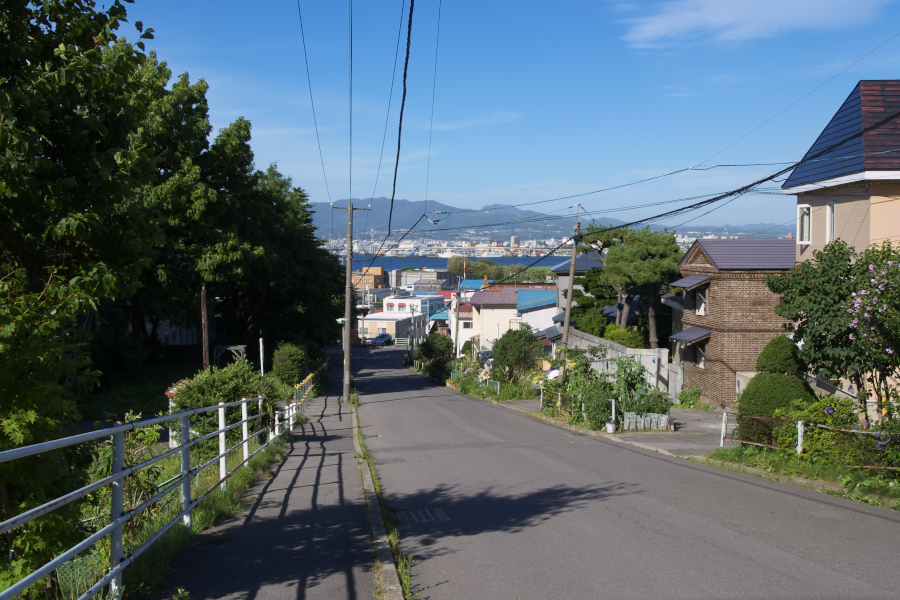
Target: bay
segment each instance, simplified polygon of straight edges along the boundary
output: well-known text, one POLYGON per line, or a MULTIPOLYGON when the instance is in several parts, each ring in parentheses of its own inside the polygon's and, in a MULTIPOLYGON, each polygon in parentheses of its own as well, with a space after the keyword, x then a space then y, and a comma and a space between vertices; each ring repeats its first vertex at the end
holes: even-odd
MULTIPOLYGON (((448 259, 444 258, 413 256, 403 257, 379 256, 372 262, 373 255, 353 254, 353 270, 367 267, 371 262, 373 267, 381 267, 387 270, 391 270, 407 268, 426 268, 440 271, 447 269, 448 259)), ((508 266, 516 265, 542 267, 553 267, 567 260, 568 256, 554 255, 540 258, 534 257, 500 257, 487 259, 499 265, 508 266)))

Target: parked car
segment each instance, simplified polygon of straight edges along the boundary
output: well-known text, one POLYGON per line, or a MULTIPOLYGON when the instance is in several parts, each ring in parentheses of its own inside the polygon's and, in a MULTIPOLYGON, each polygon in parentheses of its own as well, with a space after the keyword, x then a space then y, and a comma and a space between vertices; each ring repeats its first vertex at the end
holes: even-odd
POLYGON ((369 341, 371 346, 380 347, 384 347, 386 342, 381 338, 379 337, 374 337, 376 338, 371 338, 369 341))
POLYGON ((479 362, 483 365, 488 365, 489 367, 489 362, 491 362, 491 351, 478 351, 478 358, 479 362))
POLYGON ((386 333, 382 333, 377 335, 374 339, 378 339, 382 340, 384 345, 386 345, 392 343, 393 339, 391 335, 386 333))

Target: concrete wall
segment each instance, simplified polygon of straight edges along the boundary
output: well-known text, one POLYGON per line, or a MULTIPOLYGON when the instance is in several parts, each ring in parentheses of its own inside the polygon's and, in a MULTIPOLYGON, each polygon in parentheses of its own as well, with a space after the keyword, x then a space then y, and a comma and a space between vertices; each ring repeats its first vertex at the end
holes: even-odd
POLYGON ((606 347, 606 358, 593 363, 594 370, 600 373, 613 373, 616 369, 613 359, 624 357, 634 357, 644 366, 647 379, 649 384, 671 394, 669 383, 668 350, 664 348, 650 349, 641 349, 629 348, 602 338, 569 327, 569 347, 584 349, 599 346, 606 347))

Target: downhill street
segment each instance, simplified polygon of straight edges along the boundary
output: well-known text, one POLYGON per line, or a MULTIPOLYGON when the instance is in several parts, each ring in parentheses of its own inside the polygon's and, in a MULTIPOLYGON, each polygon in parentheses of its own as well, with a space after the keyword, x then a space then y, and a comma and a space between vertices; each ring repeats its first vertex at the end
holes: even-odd
POLYGON ((397 511, 433 509, 427 522, 415 522, 419 513, 399 515, 412 523, 399 525, 402 551, 414 557, 413 583, 425 599, 538 599, 559 598, 712 599, 735 598, 899 598, 900 513, 744 474, 713 468, 607 440, 575 434, 500 406, 482 402, 435 385, 399 364, 404 350, 390 347, 354 352, 355 385, 360 392, 360 425, 376 461, 388 506, 397 511))

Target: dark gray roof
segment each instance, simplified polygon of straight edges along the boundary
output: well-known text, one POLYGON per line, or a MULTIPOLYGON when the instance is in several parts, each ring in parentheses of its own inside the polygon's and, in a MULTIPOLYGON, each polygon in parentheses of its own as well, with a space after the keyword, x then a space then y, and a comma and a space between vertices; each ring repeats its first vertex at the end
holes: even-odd
MULTIPOLYGON (((704 239, 695 241, 694 245, 699 245, 712 261, 715 267, 721 270, 789 270, 796 264, 796 241, 792 239, 704 239)), ((684 260, 691 254, 690 249, 678 267, 684 266, 684 260)))
POLYGON ((551 341, 557 338, 561 337, 562 334, 559 328, 555 325, 540 331, 535 335, 539 338, 546 338, 551 341))
POLYGON ((781 187, 786 190, 801 185, 865 171, 897 171, 900 161, 894 152, 900 140, 900 124, 895 120, 864 136, 859 136, 862 130, 876 124, 887 116, 900 110, 900 80, 871 81, 864 80, 859 82, 810 148, 803 159, 810 157, 842 141, 847 141, 823 155, 797 166, 781 187))
MULTIPOLYGON (((560 313, 552 317, 552 322, 556 323, 563 324, 565 319, 565 315, 564 313, 560 313)), ((573 322, 575 320, 570 317, 570 321, 573 322)))
POLYGON ((682 342, 686 344, 692 344, 707 338, 711 335, 711 331, 707 329, 699 327, 691 327, 669 337, 670 341, 675 341, 682 342))
MULTIPOLYGON (((576 274, 581 275, 591 269, 603 266, 599 252, 591 252, 586 254, 579 254, 576 258, 575 266, 576 274)), ((571 258, 570 258, 551 267, 552 272, 558 274, 567 275, 570 268, 571 258)))
POLYGON ((673 287, 683 288, 689 290, 704 284, 710 280, 710 276, 702 275, 690 275, 669 284, 673 287))

